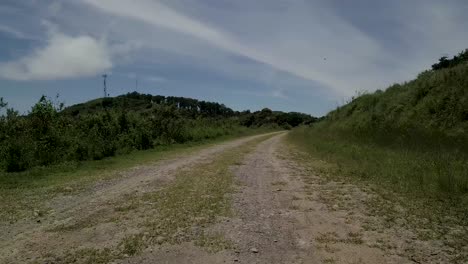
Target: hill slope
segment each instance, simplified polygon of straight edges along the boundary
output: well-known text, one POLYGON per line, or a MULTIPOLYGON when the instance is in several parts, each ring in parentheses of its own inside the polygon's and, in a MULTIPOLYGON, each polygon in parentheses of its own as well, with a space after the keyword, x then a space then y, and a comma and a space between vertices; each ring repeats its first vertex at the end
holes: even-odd
POLYGON ((368 206, 372 216, 381 216, 385 218, 384 225, 401 230, 409 229, 420 239, 452 248, 453 256, 449 263, 465 263, 468 258, 466 247, 468 231, 468 161, 468 64, 457 59, 456 63, 447 63, 445 58, 433 66, 433 70, 423 72, 414 80, 407 83, 394 85, 385 90, 359 96, 348 103, 331 112, 319 122, 293 130, 289 137, 289 142, 303 153, 301 160, 311 165, 313 171, 326 181, 353 184, 375 192, 375 201, 368 206))
POLYGON ((437 130, 452 135, 464 135, 468 129, 468 64, 465 63, 454 67, 431 71, 426 71, 419 75, 417 79, 401 85, 395 84, 383 92, 379 91, 371 94, 365 94, 354 99, 349 103, 328 114, 327 119, 342 128, 350 128, 356 130, 394 129, 403 130, 410 128, 437 130))
POLYGON ((302 138, 298 141, 307 141, 313 151, 322 152, 335 161, 342 158, 340 162, 352 163, 346 168, 354 168, 356 174, 382 182, 391 182, 397 189, 408 191, 419 189, 426 192, 468 193, 468 62, 458 62, 442 68, 438 66, 432 70, 421 73, 415 80, 402 84, 396 84, 385 90, 359 96, 328 114, 321 122, 314 124, 310 129, 302 129, 300 133, 296 131, 296 136, 302 138))

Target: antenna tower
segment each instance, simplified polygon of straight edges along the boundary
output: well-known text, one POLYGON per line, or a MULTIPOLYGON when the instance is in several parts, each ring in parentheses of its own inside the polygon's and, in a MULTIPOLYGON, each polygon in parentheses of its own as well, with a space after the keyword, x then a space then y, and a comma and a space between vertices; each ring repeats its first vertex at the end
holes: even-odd
POLYGON ((106 80, 108 75, 107 74, 103 74, 102 77, 103 77, 103 81, 104 97, 106 98, 108 94, 107 93, 107 89, 106 80))

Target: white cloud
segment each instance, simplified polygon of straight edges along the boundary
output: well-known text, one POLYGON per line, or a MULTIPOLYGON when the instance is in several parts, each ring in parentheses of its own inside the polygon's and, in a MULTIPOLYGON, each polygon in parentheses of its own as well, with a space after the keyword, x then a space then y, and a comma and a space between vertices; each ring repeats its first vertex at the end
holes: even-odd
POLYGON ((111 54, 110 49, 104 40, 98 40, 92 37, 85 35, 74 37, 52 31, 50 38, 45 46, 37 49, 28 55, 17 60, 4 63, 0 63, 0 78, 12 80, 39 80, 62 79, 92 76, 109 70, 112 66, 111 54))
POLYGON ((139 75, 133 72, 125 74, 125 76, 131 79, 141 80, 145 81, 154 82, 163 82, 167 81, 167 79, 161 76, 155 76, 139 75))
POLYGON ((271 95, 273 97, 283 99, 290 99, 285 95, 283 90, 274 90, 271 95))

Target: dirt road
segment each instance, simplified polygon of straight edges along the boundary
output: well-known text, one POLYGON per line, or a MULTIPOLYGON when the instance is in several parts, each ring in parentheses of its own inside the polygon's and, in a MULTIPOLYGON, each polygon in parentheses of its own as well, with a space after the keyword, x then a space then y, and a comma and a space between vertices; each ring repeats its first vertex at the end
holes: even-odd
MULTIPOLYGON (((428 263, 405 251, 407 243, 419 243, 415 240, 409 241, 410 233, 398 234, 386 231, 383 227, 377 226, 372 230, 364 228, 369 219, 361 205, 370 195, 353 185, 331 182, 325 182, 295 161, 284 142, 285 132, 241 139, 211 147, 198 152, 123 172, 123 176, 108 182, 99 184, 79 194, 58 197, 49 203, 55 212, 43 218, 40 223, 22 223, 1 227, 0 250, 0 263, 428 263), (151 228, 146 231, 141 228, 159 213, 160 207, 154 206, 152 200, 144 199, 145 194, 169 190, 179 171, 197 171, 197 175, 189 176, 203 178, 199 173, 200 169, 221 168, 219 157, 231 152, 229 160, 241 160, 228 166, 233 178, 234 192, 225 194, 229 196, 230 215, 219 215, 214 222, 199 220, 186 222, 173 230, 175 239, 163 240, 170 235, 168 230, 151 237, 151 228), (203 230, 204 234, 215 234, 217 238, 201 245, 184 233, 199 234, 199 230, 203 230), (139 238, 128 242, 128 237, 139 238), (242 148, 242 152, 232 152, 242 148)), ((429 255, 438 246, 420 242, 420 251, 429 255)), ((436 263, 444 263, 443 255, 426 260, 436 263)), ((180 219, 161 219, 174 224, 180 219)), ((212 194, 203 193, 200 199, 212 194)), ((181 195, 191 192, 184 189, 181 195)), ((184 207, 181 203, 174 208, 184 207)))

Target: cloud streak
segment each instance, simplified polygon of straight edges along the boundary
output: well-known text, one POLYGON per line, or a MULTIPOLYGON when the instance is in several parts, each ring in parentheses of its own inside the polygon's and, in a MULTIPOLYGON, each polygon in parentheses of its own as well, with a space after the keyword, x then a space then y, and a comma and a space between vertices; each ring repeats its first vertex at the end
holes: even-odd
POLYGON ((33 39, 22 32, 15 29, 11 27, 5 25, 1 25, 0 23, 0 32, 3 32, 12 36, 18 39, 33 39))
MULTIPOLYGON (((336 33, 340 33, 342 38, 346 38, 353 42, 360 49, 356 50, 348 48, 344 50, 333 50, 322 47, 319 51, 324 51, 323 55, 309 56, 297 53, 294 49, 298 46, 303 45, 300 50, 304 50, 305 42, 299 43, 285 39, 292 36, 279 35, 275 42, 270 43, 271 47, 258 47, 253 43, 240 39, 234 38, 231 34, 187 16, 157 1, 144 1, 132 2, 121 0, 83 0, 87 3, 107 13, 144 22, 157 27, 161 27, 194 37, 205 41, 209 44, 237 55, 245 56, 255 61, 266 64, 276 69, 290 73, 302 78, 325 84, 340 94, 349 93, 349 84, 330 73, 330 68, 321 64, 323 57, 332 52, 341 56, 348 61, 354 58, 349 58, 351 54, 356 58, 366 59, 366 55, 372 59, 372 54, 379 52, 379 47, 373 41, 357 30, 344 24, 336 17, 320 15, 320 19, 332 22, 328 25, 330 30, 319 29, 325 25, 319 25, 316 35, 325 38, 335 37, 336 33)), ((340 69, 343 65, 338 62, 334 67, 338 70, 345 71, 345 69, 340 69)), ((354 62, 359 65, 358 61, 354 62)))

